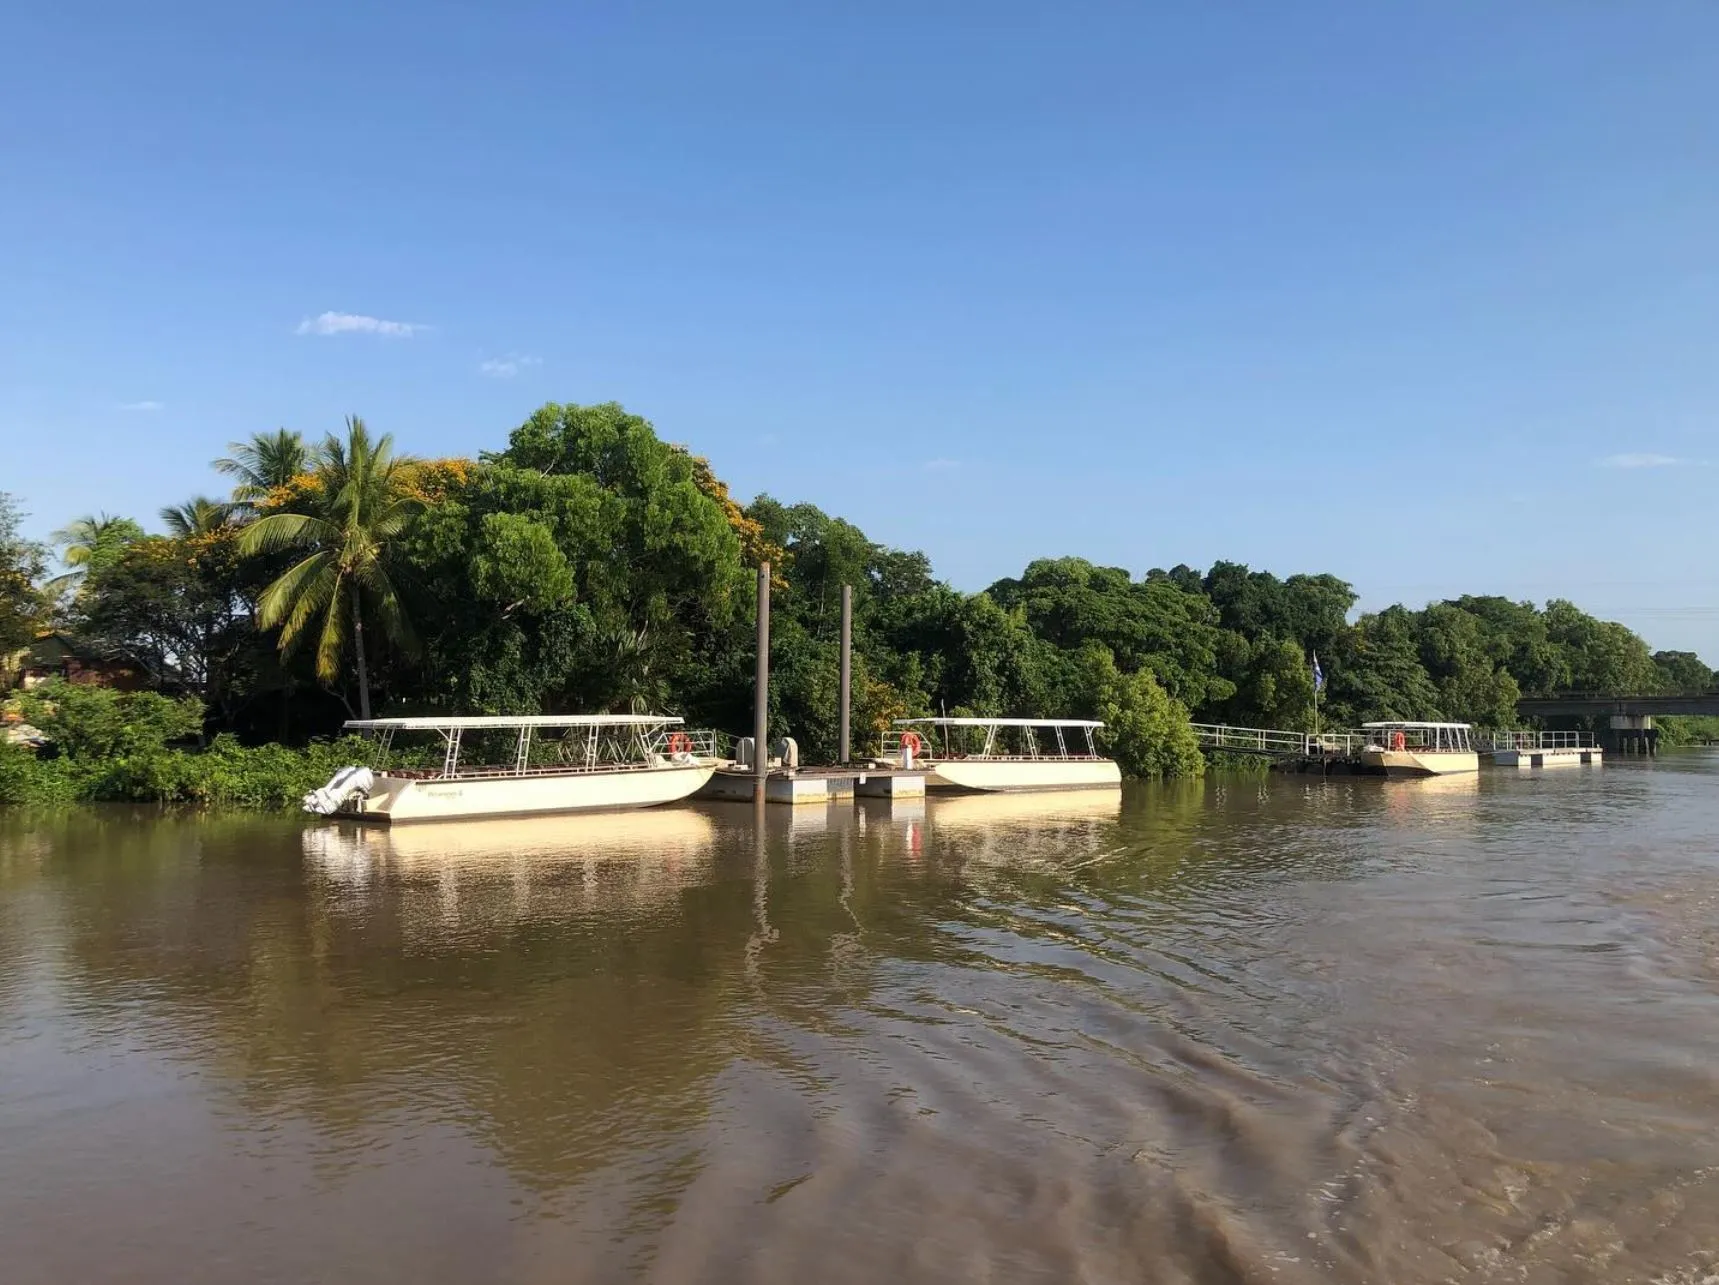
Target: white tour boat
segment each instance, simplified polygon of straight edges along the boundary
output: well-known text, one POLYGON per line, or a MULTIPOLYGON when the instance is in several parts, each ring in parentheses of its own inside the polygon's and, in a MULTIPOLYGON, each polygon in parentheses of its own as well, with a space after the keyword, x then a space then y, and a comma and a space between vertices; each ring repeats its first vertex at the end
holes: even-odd
POLYGON ((1358 756, 1363 772, 1391 777, 1420 777, 1479 772, 1479 757, 1472 742, 1472 725, 1464 723, 1384 721, 1362 724, 1364 741, 1358 756))
POLYGON ((526 716, 408 717, 348 721, 345 727, 377 742, 376 767, 347 767, 303 800, 305 811, 382 823, 537 815, 650 807, 685 799, 701 788, 724 761, 716 755, 713 734, 685 732, 680 718, 654 715, 595 714, 526 716), (397 734, 428 733, 440 740, 429 760, 413 766, 389 766, 397 734))
POLYGON ((896 719, 896 732, 886 739, 884 759, 898 767, 921 766, 930 770, 926 783, 929 789, 989 792, 1119 787, 1122 777, 1117 763, 1098 754, 1094 734, 1104 723, 1086 720, 966 717, 896 719))

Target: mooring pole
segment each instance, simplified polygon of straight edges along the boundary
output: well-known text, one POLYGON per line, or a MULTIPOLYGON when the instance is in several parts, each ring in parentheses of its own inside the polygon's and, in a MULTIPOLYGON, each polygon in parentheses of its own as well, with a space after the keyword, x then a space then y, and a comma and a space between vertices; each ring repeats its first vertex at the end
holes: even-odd
POLYGON ((851 678, 852 585, 843 585, 841 593, 841 622, 839 688, 839 763, 846 765, 851 759, 851 728, 850 724, 851 678))
POLYGON ((757 650, 755 680, 755 704, 753 730, 756 799, 765 799, 765 784, 768 774, 768 750, 767 746, 769 670, 770 610, 770 563, 764 562, 759 566, 757 594, 757 650))

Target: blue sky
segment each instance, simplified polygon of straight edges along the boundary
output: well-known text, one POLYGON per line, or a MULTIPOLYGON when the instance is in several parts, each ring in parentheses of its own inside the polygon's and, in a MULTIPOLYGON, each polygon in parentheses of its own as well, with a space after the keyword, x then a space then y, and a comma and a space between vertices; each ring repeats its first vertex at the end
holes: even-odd
POLYGON ((81 511, 140 514, 220 485, 204 466, 230 439, 283 424, 319 435, 355 411, 418 454, 492 449, 542 401, 621 401, 712 460, 738 492, 814 501, 889 543, 928 550, 942 575, 974 589, 1038 556, 1071 553, 1136 569, 1229 558, 1280 571, 1331 570, 1355 582, 1368 607, 1466 591, 1565 597, 1719 661, 1715 496, 1719 468, 1719 5, 1690 3, 1114 4, 519 3, 94 3, 13 7, 0 86, 0 486, 23 500, 38 535, 81 511))

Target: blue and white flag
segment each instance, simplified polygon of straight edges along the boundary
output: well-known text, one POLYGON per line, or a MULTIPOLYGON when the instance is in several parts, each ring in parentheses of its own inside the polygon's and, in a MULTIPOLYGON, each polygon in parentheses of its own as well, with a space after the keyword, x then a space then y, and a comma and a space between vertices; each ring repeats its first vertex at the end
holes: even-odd
POLYGON ((1325 684, 1324 676, 1315 651, 1312 657, 1312 674, 1315 691, 1317 693, 1322 691, 1325 684))

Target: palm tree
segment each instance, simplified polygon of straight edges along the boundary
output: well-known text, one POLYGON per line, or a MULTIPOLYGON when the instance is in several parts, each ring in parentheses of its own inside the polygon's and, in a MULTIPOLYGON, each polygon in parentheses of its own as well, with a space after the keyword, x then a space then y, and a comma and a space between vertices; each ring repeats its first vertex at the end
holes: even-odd
POLYGON ((329 434, 317 452, 318 485, 310 514, 274 513, 252 521, 240 537, 239 552, 246 554, 292 549, 312 550, 264 590, 258 601, 258 622, 263 629, 279 626, 282 652, 293 650, 314 627, 317 634, 316 673, 324 683, 332 685, 338 677, 342 654, 350 644, 357 662, 361 717, 370 718, 370 695, 364 631, 364 611, 368 604, 389 641, 409 651, 416 641, 386 567, 391 545, 423 507, 406 489, 410 458, 393 456, 391 434, 372 440, 360 418, 348 417, 346 441, 329 434))
POLYGON ((49 541, 58 549, 67 572, 48 581, 46 587, 57 595, 79 583, 88 572, 99 569, 115 560, 124 547, 145 536, 144 530, 133 519, 103 513, 82 516, 50 534, 49 541))
POLYGON ((211 462, 215 470, 236 479, 233 495, 234 502, 244 505, 253 504, 273 490, 286 485, 295 477, 310 471, 313 463, 311 453, 299 433, 281 428, 271 433, 255 433, 247 441, 229 443, 230 455, 211 462))
POLYGON ((234 504, 227 502, 217 501, 204 496, 198 496, 180 505, 163 507, 158 514, 172 536, 179 539, 213 533, 230 524, 233 516, 234 504))

